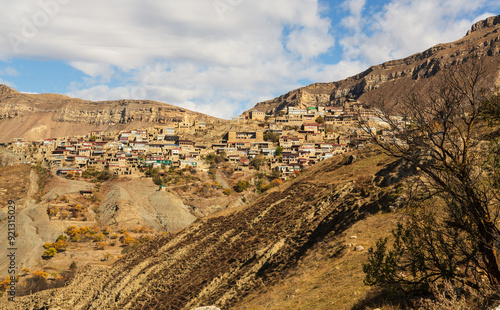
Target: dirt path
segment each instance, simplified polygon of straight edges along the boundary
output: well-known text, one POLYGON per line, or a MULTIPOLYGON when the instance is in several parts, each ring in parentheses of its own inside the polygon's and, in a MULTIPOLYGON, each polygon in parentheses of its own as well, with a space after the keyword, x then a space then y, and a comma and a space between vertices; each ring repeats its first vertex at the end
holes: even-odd
POLYGON ((225 188, 230 188, 230 186, 228 184, 220 174, 219 171, 216 171, 216 181, 225 188))
POLYGON ((33 170, 31 170, 29 178, 29 186, 26 198, 26 206, 30 204, 34 203, 35 196, 39 189, 38 186, 38 178, 39 180, 37 173, 33 170))

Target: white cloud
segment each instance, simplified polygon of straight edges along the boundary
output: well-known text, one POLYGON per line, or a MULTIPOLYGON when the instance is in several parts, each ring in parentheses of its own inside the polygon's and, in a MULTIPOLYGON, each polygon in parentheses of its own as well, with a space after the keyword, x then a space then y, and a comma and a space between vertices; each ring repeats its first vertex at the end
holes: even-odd
POLYGON ((313 29, 309 28, 295 29, 288 36, 288 41, 286 45, 288 50, 302 58, 307 59, 319 56, 334 47, 335 41, 333 37, 328 32, 328 27, 323 27, 325 28, 313 29))
POLYGON ((350 15, 346 16, 341 20, 341 24, 348 29, 354 30, 357 32, 361 31, 363 26, 364 22, 362 15, 362 12, 365 7, 366 0, 346 0, 342 5, 342 7, 350 12, 350 15))
POLYGON ((92 78, 101 77, 106 81, 110 81, 115 71, 110 65, 106 64, 96 63, 92 63, 77 61, 72 61, 68 63, 73 67, 81 71, 92 78))
POLYGON ((3 76, 19 76, 20 74, 17 69, 11 66, 9 66, 2 69, 0 69, 0 75, 3 76))
POLYGON ((22 92, 20 93, 27 94, 33 94, 31 95, 35 94, 35 95, 40 93, 34 92, 22 92))
POLYGON ((321 16, 323 8, 318 5, 318 0, 192 0, 188 1, 122 0, 97 1, 43 0, 44 3, 53 3, 52 9, 44 10, 36 1, 21 0, 4 3, 1 9, 9 13, 9 17, 0 21, 0 28, 6 34, 0 37, 0 58, 44 58, 64 61, 89 76, 83 80, 71 83, 68 94, 94 100, 141 97, 189 107, 198 110, 210 111, 212 115, 228 117, 236 111, 241 112, 247 101, 299 86, 298 80, 323 76, 325 69, 309 60, 331 50, 336 43, 331 33, 331 20, 321 16), (48 12, 46 21, 36 19, 48 12))

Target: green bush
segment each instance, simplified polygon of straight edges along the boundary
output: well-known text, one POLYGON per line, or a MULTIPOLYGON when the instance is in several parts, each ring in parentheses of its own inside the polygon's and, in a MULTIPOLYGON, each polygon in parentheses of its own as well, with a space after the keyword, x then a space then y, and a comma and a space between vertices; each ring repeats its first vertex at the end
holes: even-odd
POLYGON ((161 177, 160 176, 157 176, 153 177, 153 180, 154 184, 158 185, 158 186, 163 184, 163 181, 161 177))
POLYGON ((53 247, 49 247, 51 248, 46 249, 42 256, 45 259, 49 259, 53 257, 57 252, 57 250, 53 247))
POLYGON ((234 188, 235 191, 239 193, 240 193, 247 189, 249 185, 249 182, 245 180, 240 180, 234 188))

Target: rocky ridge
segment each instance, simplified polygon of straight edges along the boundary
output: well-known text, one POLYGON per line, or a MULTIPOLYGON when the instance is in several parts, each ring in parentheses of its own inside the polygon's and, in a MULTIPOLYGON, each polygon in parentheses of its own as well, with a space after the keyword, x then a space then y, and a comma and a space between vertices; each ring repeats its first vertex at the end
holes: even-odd
POLYGON ((3 133, 0 142, 7 142, 15 138, 23 138, 29 140, 39 140, 45 138, 52 138, 83 135, 93 130, 100 130, 107 131, 151 127, 156 125, 169 124, 186 121, 191 122, 195 120, 217 122, 225 122, 222 120, 178 107, 154 101, 124 100, 95 102, 72 98, 63 95, 47 94, 34 95, 21 93, 5 85, 0 85, 0 129, 3 133))
POLYGON ((304 108, 312 106, 340 106, 351 100, 368 103, 373 96, 381 99, 389 105, 395 104, 397 99, 411 87, 418 88, 434 79, 443 68, 458 65, 471 57, 479 56, 491 61, 492 66, 488 68, 493 81, 500 85, 498 63, 500 59, 500 15, 488 18, 473 25, 465 37, 452 43, 440 44, 426 50, 403 59, 390 61, 371 67, 359 74, 340 81, 329 83, 317 83, 294 90, 277 98, 259 103, 245 114, 252 110, 257 110, 269 113, 273 113, 285 109, 289 106, 300 108, 304 108))
POLYGON ((468 36, 469 35, 473 32, 481 30, 481 29, 493 27, 499 24, 500 24, 500 15, 496 16, 493 16, 486 19, 478 22, 473 25, 466 35, 468 36))

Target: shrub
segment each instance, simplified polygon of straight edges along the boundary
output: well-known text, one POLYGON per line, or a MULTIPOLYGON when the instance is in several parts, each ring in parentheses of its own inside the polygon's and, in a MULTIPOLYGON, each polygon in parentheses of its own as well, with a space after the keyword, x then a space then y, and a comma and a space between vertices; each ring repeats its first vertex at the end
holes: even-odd
POLYGON ((40 270, 37 270, 32 273, 33 278, 34 277, 41 277, 46 279, 47 278, 49 274, 40 270))
POLYGON ((68 237, 63 235, 59 235, 57 239, 56 238, 56 242, 61 240, 66 241, 68 240, 68 237))
POLYGON ((93 239, 94 242, 100 242, 105 240, 105 235, 103 233, 99 233, 95 235, 93 239))
POLYGON ((139 243, 143 243, 148 242, 152 240, 151 236, 147 235, 143 235, 145 236, 142 236, 138 239, 139 243))
POLYGON ((96 249, 99 250, 104 250, 105 248, 109 246, 109 244, 105 242, 97 242, 96 245, 96 249))
POLYGON ((61 252, 65 251, 68 245, 68 242, 64 240, 59 240, 54 244, 54 248, 57 252, 61 252))
POLYGON ((284 182, 280 179, 275 179, 269 183, 261 188, 262 191, 266 191, 274 187, 281 185, 284 182))
POLYGON ((163 181, 161 177, 159 176, 154 176, 153 179, 154 184, 160 186, 158 185, 162 185, 163 183, 163 181))
POLYGON ((283 152, 284 148, 280 146, 279 145, 276 149, 275 154, 277 156, 281 156, 283 152))
POLYGON ((70 217, 70 213, 68 211, 64 210, 61 212, 61 219, 69 219, 70 217))
POLYGON ((48 207, 47 209, 47 213, 50 219, 51 218, 56 216, 58 212, 58 208, 56 207, 48 207))
POLYGON ((42 258, 47 259, 49 259, 53 257, 57 252, 57 250, 53 247, 46 249, 42 256, 42 258))
POLYGON ((100 228, 95 225, 90 229, 90 234, 94 235, 95 234, 96 234, 100 232, 100 228))
POLYGON ((139 227, 134 227, 136 228, 132 229, 132 232, 137 233, 145 233, 150 231, 147 227, 143 226, 139 227))
POLYGON ((247 189, 249 185, 249 182, 245 180, 240 180, 234 188, 236 192, 240 193, 247 189))
POLYGON ((135 241, 136 240, 127 233, 129 232, 125 232, 119 239, 123 246, 127 246, 134 243, 135 241))
POLYGON ((274 133, 269 132, 265 133, 263 137, 265 141, 276 143, 279 141, 279 137, 280 137, 278 133, 274 133))
POLYGON ((355 183, 354 190, 360 193, 364 197, 368 196, 371 190, 372 186, 372 178, 369 176, 359 176, 355 181, 355 183))
POLYGON ((72 278, 73 274, 72 272, 63 272, 62 276, 56 273, 52 273, 50 279, 48 278, 49 274, 42 271, 38 270, 32 273, 32 277, 27 278, 22 285, 18 285, 16 293, 18 296, 22 296, 32 294, 39 291, 61 287, 62 287, 72 278))
POLYGON ((73 226, 68 227, 64 232, 69 236, 72 238, 78 234, 78 229, 77 227, 73 225, 73 226))
POLYGON ((100 260, 104 261, 107 261, 114 258, 114 256, 110 253, 106 253, 108 254, 104 254, 103 258, 100 260))
POLYGON ((50 249, 48 248, 54 247, 54 243, 48 242, 46 243, 44 243, 43 246, 45 249, 50 249))
POLYGON ((263 155, 259 155, 255 157, 250 161, 250 166, 257 170, 261 170, 259 169, 264 165, 266 161, 263 155))
POLYGON ((5 292, 8 288, 10 284, 11 281, 10 276, 7 276, 4 280, 0 282, 0 292, 4 291, 5 292))

